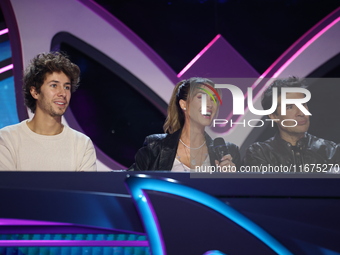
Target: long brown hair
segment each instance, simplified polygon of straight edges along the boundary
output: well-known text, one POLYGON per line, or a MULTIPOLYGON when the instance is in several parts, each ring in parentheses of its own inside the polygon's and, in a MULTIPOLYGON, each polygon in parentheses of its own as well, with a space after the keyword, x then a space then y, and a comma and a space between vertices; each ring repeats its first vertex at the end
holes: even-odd
POLYGON ((210 80, 206 78, 197 77, 193 77, 187 80, 183 80, 176 84, 169 102, 168 109, 167 113, 168 113, 166 120, 163 126, 164 132, 171 134, 180 129, 183 128, 185 121, 185 117, 184 113, 179 104, 179 102, 181 99, 190 103, 190 99, 194 96, 195 89, 204 85, 207 84, 215 88, 215 84, 210 80))

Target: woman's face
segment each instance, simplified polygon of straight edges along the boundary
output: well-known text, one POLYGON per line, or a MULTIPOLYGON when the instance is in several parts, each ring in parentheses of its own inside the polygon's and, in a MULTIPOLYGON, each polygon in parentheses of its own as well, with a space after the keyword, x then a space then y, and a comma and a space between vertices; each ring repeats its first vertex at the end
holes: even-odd
POLYGON ((209 89, 209 87, 203 85, 193 91, 193 96, 187 106, 189 114, 187 117, 191 123, 189 124, 196 124, 202 126, 209 126, 214 118, 217 112, 218 108, 218 102, 217 97, 214 93, 214 92, 209 89), (202 106, 202 102, 205 97, 206 101, 206 110, 203 103, 203 108, 202 106), (214 98, 211 97, 212 94, 214 98))

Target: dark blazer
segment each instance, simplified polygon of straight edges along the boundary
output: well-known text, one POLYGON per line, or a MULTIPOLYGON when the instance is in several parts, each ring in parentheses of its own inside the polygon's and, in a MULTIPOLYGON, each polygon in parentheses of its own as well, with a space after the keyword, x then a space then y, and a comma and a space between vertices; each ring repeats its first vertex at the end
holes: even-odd
MULTIPOLYGON (((154 170, 165 171, 171 171, 176 155, 178 144, 182 130, 181 129, 171 134, 154 134, 146 137, 143 147, 139 149, 135 157, 135 163, 127 170, 136 171, 154 170)), ((235 144, 227 142, 226 144, 228 151, 231 155, 233 159, 233 163, 239 168, 241 160, 240 156, 239 149, 235 144)), ((206 132, 205 135, 211 165, 214 166, 216 157, 213 151, 213 141, 209 135, 206 132)))

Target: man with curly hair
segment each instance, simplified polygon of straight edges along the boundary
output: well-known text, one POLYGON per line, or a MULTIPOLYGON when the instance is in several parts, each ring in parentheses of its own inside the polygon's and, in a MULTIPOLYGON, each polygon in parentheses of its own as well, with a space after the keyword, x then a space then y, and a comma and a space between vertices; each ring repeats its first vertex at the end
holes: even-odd
POLYGON ((62 124, 62 117, 69 105, 71 97, 71 93, 75 91, 79 83, 80 70, 78 66, 71 62, 65 54, 57 52, 51 52, 47 53, 42 53, 33 58, 24 73, 23 82, 23 91, 26 105, 34 114, 32 119, 22 121, 18 124, 5 127, 0 130, 0 170, 56 171, 96 171, 96 153, 92 142, 89 137, 67 126, 62 124))

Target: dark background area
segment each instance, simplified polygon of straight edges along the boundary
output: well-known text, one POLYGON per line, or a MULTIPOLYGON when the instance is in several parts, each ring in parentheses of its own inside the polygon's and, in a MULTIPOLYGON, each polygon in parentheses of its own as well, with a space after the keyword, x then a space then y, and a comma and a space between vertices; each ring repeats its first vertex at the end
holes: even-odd
POLYGON ((221 34, 261 75, 286 49, 323 18, 340 6, 340 0, 213 0, 179 0, 175 1, 163 0, 122 0, 118 1, 104 0, 95 0, 98 3, 126 25, 153 49, 178 73, 217 35, 221 34))

